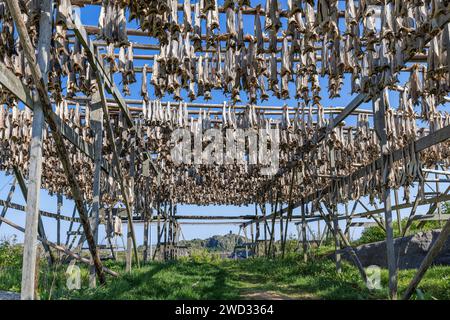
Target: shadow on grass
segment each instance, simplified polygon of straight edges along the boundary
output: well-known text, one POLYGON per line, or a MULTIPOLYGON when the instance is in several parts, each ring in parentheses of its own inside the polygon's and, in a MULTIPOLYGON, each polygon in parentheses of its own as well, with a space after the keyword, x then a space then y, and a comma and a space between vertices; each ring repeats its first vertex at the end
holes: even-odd
POLYGON ((189 262, 167 262, 165 263, 155 263, 145 266, 138 270, 133 270, 132 274, 124 274, 119 278, 109 282, 107 286, 101 287, 94 289, 86 289, 71 293, 70 298, 77 299, 173 299, 230 299, 239 297, 239 293, 237 289, 229 286, 226 280, 229 276, 227 271, 218 265, 189 262))

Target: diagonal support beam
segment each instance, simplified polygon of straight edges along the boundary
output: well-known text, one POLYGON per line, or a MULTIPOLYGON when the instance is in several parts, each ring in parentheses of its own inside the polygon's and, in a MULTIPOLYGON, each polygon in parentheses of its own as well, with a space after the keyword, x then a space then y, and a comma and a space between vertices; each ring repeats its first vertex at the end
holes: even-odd
MULTIPOLYGON (((26 106, 32 110, 34 110, 35 104, 32 97, 32 93, 29 87, 25 86, 20 79, 9 70, 3 62, 0 62, 0 84, 14 94, 26 106)), ((52 119, 61 135, 77 148, 81 152, 87 156, 92 160, 94 160, 94 146, 91 144, 85 141, 70 127, 59 118, 54 112, 49 110, 49 115, 52 119)), ((102 163, 102 170, 107 173, 110 172, 110 164, 103 160, 102 163)))
MULTIPOLYGON (((106 283, 105 276, 93 236, 88 217, 84 203, 83 195, 81 191, 74 171, 69 159, 67 150, 65 146, 63 137, 57 128, 57 124, 53 120, 51 116, 52 112, 52 107, 48 93, 47 86, 44 80, 43 74, 37 64, 34 48, 33 47, 19 8, 18 2, 13 0, 6 0, 9 10, 17 27, 17 31, 19 35, 25 57, 28 62, 33 80, 39 97, 39 102, 43 110, 43 114, 52 132, 52 137, 54 138, 56 150, 65 172, 72 195, 76 204, 86 237, 100 283, 106 283)), ((48 33, 51 37, 51 21, 49 30, 41 29, 41 34, 48 33)), ((50 47, 50 43, 45 43, 45 46, 42 46, 44 51, 50 47)), ((33 298, 33 294, 29 294, 26 298, 33 298)), ((51 20, 50 11, 47 18, 51 20)))
MULTIPOLYGON (((6 200, 4 203, 3 208, 0 214, 1 217, 5 217, 6 214, 10 206, 11 201, 15 191, 16 183, 16 178, 14 178, 9 192, 7 196, 6 200)), ((1 220, 0 223, 0 227, 2 223, 2 221, 1 220)))
POLYGON ((127 213, 128 222, 128 226, 133 245, 134 251, 134 255, 136 262, 139 268, 139 260, 133 222, 132 208, 130 203, 129 198, 127 191, 127 187, 124 182, 124 180, 120 166, 120 160, 118 154, 117 147, 114 138, 114 132, 111 124, 110 119, 109 111, 107 106, 103 80, 99 74, 97 74, 97 81, 99 93, 101 101, 101 106, 103 111, 103 115, 105 120, 107 137, 110 143, 112 148, 113 158, 113 163, 120 187, 122 196, 124 201, 127 213))
MULTIPOLYGON (((25 180, 21 172, 18 168, 14 166, 13 170, 18 183, 25 201, 27 202, 28 189, 27 189, 26 185, 25 180)), ((39 211, 38 222, 38 235, 42 238, 46 240, 46 236, 44 227, 41 215, 42 215, 42 211, 39 211)), ((51 266, 55 260, 55 259, 51 251, 49 246, 43 242, 43 245, 44 249, 48 254, 48 261, 51 266)))

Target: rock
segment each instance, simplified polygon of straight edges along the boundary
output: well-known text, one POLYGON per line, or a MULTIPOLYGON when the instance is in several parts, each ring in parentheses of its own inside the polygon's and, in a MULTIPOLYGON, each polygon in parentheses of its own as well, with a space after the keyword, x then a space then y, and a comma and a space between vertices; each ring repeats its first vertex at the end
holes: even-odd
MULTIPOLYGON (((425 257, 428 251, 434 243, 440 234, 440 230, 431 230, 433 231, 421 232, 410 236, 394 239, 396 257, 398 257, 399 269, 413 269, 418 268, 425 257)), ((376 265, 387 269, 386 250, 386 246, 385 241, 381 241, 359 246, 354 249, 364 267, 367 267, 371 265, 376 265)), ((450 265, 450 238, 449 238, 441 252, 435 259, 433 263, 435 265, 450 265)), ((342 256, 345 260, 352 261, 348 253, 343 253, 342 256)))
POLYGON ((0 300, 20 300, 20 295, 19 293, 4 291, 0 291, 0 300))

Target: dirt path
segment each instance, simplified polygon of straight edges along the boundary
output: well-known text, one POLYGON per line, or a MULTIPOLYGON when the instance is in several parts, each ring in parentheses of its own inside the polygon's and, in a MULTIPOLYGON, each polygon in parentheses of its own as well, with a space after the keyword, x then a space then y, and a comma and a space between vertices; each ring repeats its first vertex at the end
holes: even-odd
POLYGON ((292 293, 294 294, 285 294, 274 291, 250 291, 245 293, 241 294, 242 299, 249 300, 313 300, 318 298, 312 295, 308 294, 292 293))

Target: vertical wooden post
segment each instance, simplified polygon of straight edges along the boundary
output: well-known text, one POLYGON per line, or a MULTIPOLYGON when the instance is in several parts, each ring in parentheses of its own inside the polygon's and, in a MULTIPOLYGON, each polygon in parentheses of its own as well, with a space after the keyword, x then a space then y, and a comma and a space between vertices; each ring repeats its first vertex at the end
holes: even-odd
MULTIPOLYGON (((439 226, 442 227, 441 210, 441 206, 439 201, 437 197, 436 206, 439 222, 439 226)), ((436 180, 435 185, 436 196, 439 196, 440 194, 440 190, 439 186, 440 184, 438 180, 439 180, 439 176, 436 172, 435 175, 434 174, 436 180)), ((450 59, 450 49, 449 49, 447 55, 449 56, 446 58, 450 59)), ((435 168, 437 170, 439 169, 438 165, 436 165, 435 168)))
POLYGON ((303 259, 305 263, 306 263, 308 259, 307 251, 307 247, 306 228, 306 218, 305 205, 303 201, 301 204, 302 226, 301 231, 302 229, 302 241, 303 259))
POLYGON ((39 276, 40 262, 41 250, 39 246, 37 246, 36 252, 35 271, 34 287, 35 293, 34 291, 35 299, 38 300, 39 300, 39 290, 38 292, 39 284, 39 276))
MULTIPOLYGON (((100 183, 101 175, 102 155, 103 139, 103 113, 101 96, 99 91, 96 91, 92 97, 91 106, 86 105, 86 108, 91 108, 90 112, 91 116, 91 124, 90 124, 94 134, 94 165, 93 188, 93 198, 91 216, 92 217, 91 224, 91 229, 92 227, 94 241, 96 246, 98 245, 98 229, 100 216, 101 196, 101 187, 100 183)), ((92 260, 92 264, 90 268, 90 279, 89 283, 91 288, 96 288, 96 271, 92 260)))
POLYGON ((167 250, 168 232, 168 219, 169 219, 168 215, 167 206, 167 202, 165 202, 164 209, 164 219, 165 217, 163 230, 164 232, 164 238, 163 255, 165 261, 167 258, 167 250))
POLYGON ((341 273, 342 269, 341 268, 341 255, 337 252, 339 251, 341 247, 340 242, 337 231, 339 228, 337 216, 335 209, 333 207, 333 218, 332 216, 333 222, 333 233, 335 241, 335 255, 336 269, 338 273, 341 273))
MULTIPOLYGON (((389 275, 389 285, 390 297, 393 299, 397 299, 397 265, 395 255, 394 238, 392 218, 391 197, 391 189, 384 184, 383 191, 383 195, 385 218, 386 238, 387 260, 389 275)), ((381 151, 383 159, 383 172, 389 172, 390 170, 387 155, 387 137, 385 119, 385 105, 381 95, 385 93, 381 92, 373 101, 373 106, 375 131, 380 141, 381 151)), ((383 182, 386 183, 386 177, 383 177, 383 182)))
POLYGON ((346 221, 346 226, 344 234, 349 241, 350 241, 350 231, 351 215, 349 213, 348 203, 345 203, 344 205, 345 209, 346 221))
POLYGON ((318 243, 320 243, 321 237, 321 233, 320 218, 317 222, 317 229, 318 229, 317 233, 317 237, 319 241, 318 243))
MULTIPOLYGON (((31 300, 35 298, 35 277, 37 250, 37 241, 40 194, 42 167, 42 154, 44 122, 44 115, 43 108, 36 94, 34 98, 33 114, 32 135, 30 149, 29 178, 26 211, 26 221, 24 243, 22 275, 21 294, 21 300, 31 300)), ((50 53, 52 30, 52 0, 43 0, 41 3, 41 15, 39 23, 38 58, 38 64, 42 74, 44 84, 48 83, 47 73, 49 69, 50 53)))
MULTIPOLYGON (((126 272, 131 272, 132 262, 133 237, 132 235, 131 228, 132 221, 129 221, 127 227, 127 243, 126 266, 126 272)), ((130 194, 135 192, 134 187, 135 164, 135 147, 134 143, 135 141, 133 138, 132 149, 130 153, 130 171, 129 188, 130 194)), ((130 202, 131 212, 134 212, 134 204, 131 200, 130 202)))
POLYGON ((154 253, 154 257, 156 254, 158 248, 159 250, 161 243, 161 209, 160 204, 158 204, 158 208, 157 225, 157 245, 154 253))
POLYGON ((262 215, 264 219, 264 253, 267 258, 268 253, 267 248, 268 250, 267 241, 267 230, 268 226, 266 216, 266 204, 264 203, 261 207, 262 215))
POLYGON ((149 215, 147 210, 146 208, 144 215, 144 234, 143 238, 144 244, 143 259, 144 265, 147 261, 148 259, 148 255, 149 235, 149 220, 150 220, 152 215, 151 214, 149 215))
POLYGON ((401 234, 404 232, 402 231, 401 218, 400 209, 398 207, 399 203, 398 196, 398 189, 394 189, 394 199, 396 207, 397 221, 398 226, 399 230, 399 233, 401 234))
POLYGON ((153 252, 152 237, 152 233, 151 228, 152 224, 151 223, 153 218, 153 214, 150 218, 149 225, 149 253, 150 259, 154 260, 153 259, 153 252))
MULTIPOLYGON (((337 233, 338 227, 339 229, 337 213, 336 204, 332 204, 332 209, 333 229, 333 233, 335 241, 335 255, 336 271, 340 274, 342 270, 341 267, 341 256, 338 252, 340 249, 340 241, 337 233)), ((335 150, 333 146, 331 146, 330 149, 330 167, 332 174, 332 175, 336 175, 335 158, 336 157, 335 150)), ((332 189, 334 192, 335 188, 335 180, 333 178, 331 185, 332 185, 332 189)))
POLYGON ((282 206, 280 206, 280 220, 279 224, 280 230, 280 248, 281 252, 283 250, 284 236, 283 219, 282 206))
MULTIPOLYGON (((259 252, 260 250, 259 246, 260 232, 261 232, 260 228, 260 224, 257 220, 255 227, 255 248, 255 255, 258 256, 259 256, 259 252)), ((255 204, 255 219, 259 219, 258 218, 258 206, 256 202, 255 204)))
POLYGON ((60 220, 61 214, 61 210, 63 202, 63 199, 61 194, 59 192, 57 195, 57 214, 58 216, 56 220, 57 220, 57 245, 60 245, 61 243, 61 218, 60 220))

